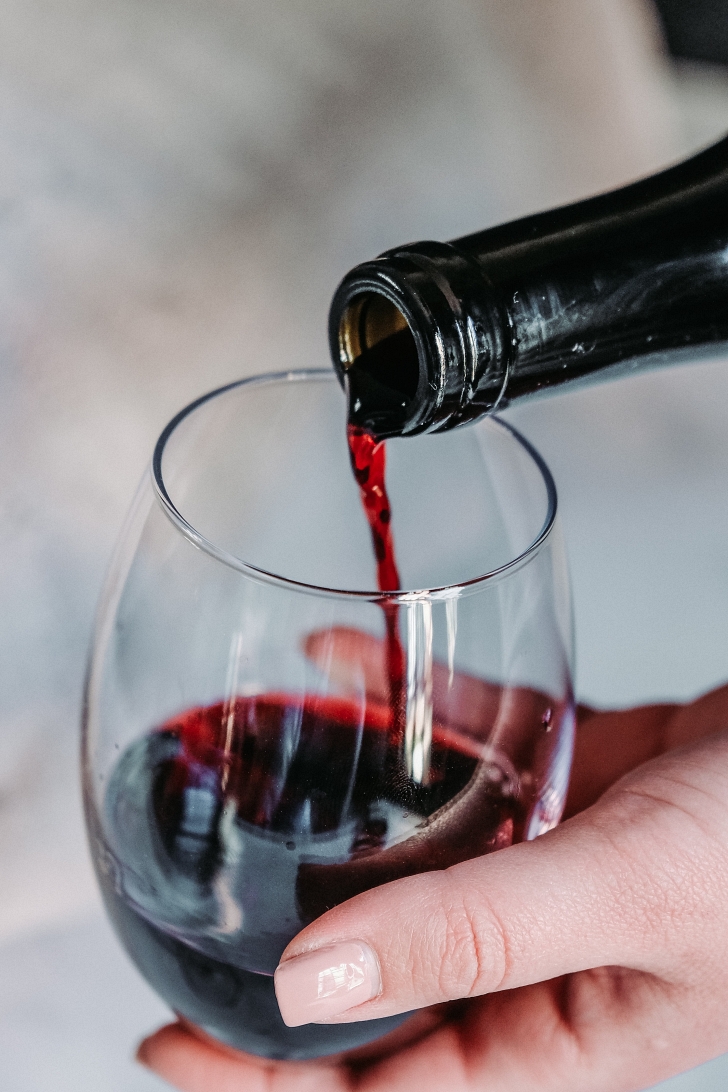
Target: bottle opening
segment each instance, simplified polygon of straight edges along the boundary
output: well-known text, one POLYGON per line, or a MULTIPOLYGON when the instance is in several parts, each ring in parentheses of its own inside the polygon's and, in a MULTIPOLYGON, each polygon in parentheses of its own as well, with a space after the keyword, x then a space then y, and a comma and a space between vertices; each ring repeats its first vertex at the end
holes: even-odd
POLYGON ((420 373, 420 359, 414 336, 403 314, 391 301, 381 294, 370 292, 355 297, 348 305, 342 317, 339 330, 339 351, 341 363, 346 375, 349 394, 349 419, 382 437, 400 433, 407 419, 407 407, 416 395, 420 373))

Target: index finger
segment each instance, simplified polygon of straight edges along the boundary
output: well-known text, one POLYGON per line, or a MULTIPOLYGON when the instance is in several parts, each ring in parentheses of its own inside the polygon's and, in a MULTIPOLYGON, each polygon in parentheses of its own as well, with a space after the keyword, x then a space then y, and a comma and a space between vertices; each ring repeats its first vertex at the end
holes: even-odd
POLYGON ((566 818, 593 804, 603 792, 627 773, 651 759, 678 747, 697 742, 728 726, 728 684, 707 693, 692 702, 684 704, 667 703, 642 706, 624 710, 598 712, 587 707, 580 708, 571 782, 565 814, 566 818))
MULTIPOLYGON (((381 639, 363 631, 346 627, 335 627, 331 629, 310 633, 304 641, 304 651, 309 660, 324 670, 335 683, 345 690, 354 691, 360 689, 363 683, 367 697, 374 702, 384 704, 389 701, 389 680, 387 670, 385 644, 381 639)), ((436 719, 451 726, 474 724, 493 724, 502 701, 504 687, 462 672, 451 671, 446 664, 437 661, 433 662, 433 713, 436 719)))

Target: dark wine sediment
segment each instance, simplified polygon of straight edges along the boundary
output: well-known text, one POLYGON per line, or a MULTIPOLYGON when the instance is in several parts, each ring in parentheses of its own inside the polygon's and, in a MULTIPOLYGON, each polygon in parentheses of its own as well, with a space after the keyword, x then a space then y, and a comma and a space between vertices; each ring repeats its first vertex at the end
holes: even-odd
POLYGON ((290 695, 271 694, 190 710, 133 743, 117 761, 105 795, 104 837, 97 842, 96 862, 107 906, 122 940, 142 973, 173 1009, 214 1036, 239 1049, 276 1058, 302 1058, 337 1052, 376 1039, 404 1018, 347 1025, 285 1028, 277 1009, 271 976, 286 945, 308 922, 356 893, 399 877, 448 866, 520 840, 535 798, 536 782, 525 788, 497 758, 480 759, 472 737, 435 723, 428 784, 416 784, 401 773, 400 744, 389 708, 329 697, 300 700, 290 695))

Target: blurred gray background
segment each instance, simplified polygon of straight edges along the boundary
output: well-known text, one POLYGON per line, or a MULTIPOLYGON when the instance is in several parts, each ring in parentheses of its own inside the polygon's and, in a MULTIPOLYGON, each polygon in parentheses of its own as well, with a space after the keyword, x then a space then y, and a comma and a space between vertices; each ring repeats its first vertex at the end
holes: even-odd
MULTIPOLYGON (((178 408, 205 390, 243 374, 326 363, 325 318, 333 287, 347 268, 391 245, 423 237, 446 238, 627 181, 675 159, 728 130, 728 68, 667 56, 663 30, 679 54, 674 3, 662 4, 664 24, 645 0, 31 0, 5 0, 0 11, 0 961, 0 1087, 3 1092, 150 1092, 163 1086, 131 1062, 133 1044, 168 1014, 120 952, 100 909, 82 834, 76 767, 78 711, 94 605, 110 549, 159 430, 178 408)), ((579 696, 605 706, 696 695, 728 678, 728 368, 720 359, 526 406, 509 414, 545 454, 558 483, 576 594, 579 696)), ((667 1092, 708 1092, 728 1084, 728 1062, 720 1060, 660 1087, 667 1092)), ((688 44, 682 56, 706 56, 688 44)))

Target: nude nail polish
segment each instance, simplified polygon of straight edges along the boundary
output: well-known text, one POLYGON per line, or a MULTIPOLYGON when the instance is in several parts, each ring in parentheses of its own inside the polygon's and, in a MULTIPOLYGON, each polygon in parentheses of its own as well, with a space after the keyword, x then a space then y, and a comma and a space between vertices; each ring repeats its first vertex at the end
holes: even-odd
POLYGON ((365 1002, 379 994, 381 982, 377 958, 370 947, 362 942, 352 941, 328 946, 285 961, 278 966, 274 978, 276 995, 283 1020, 290 1027, 325 1021, 365 1002))

